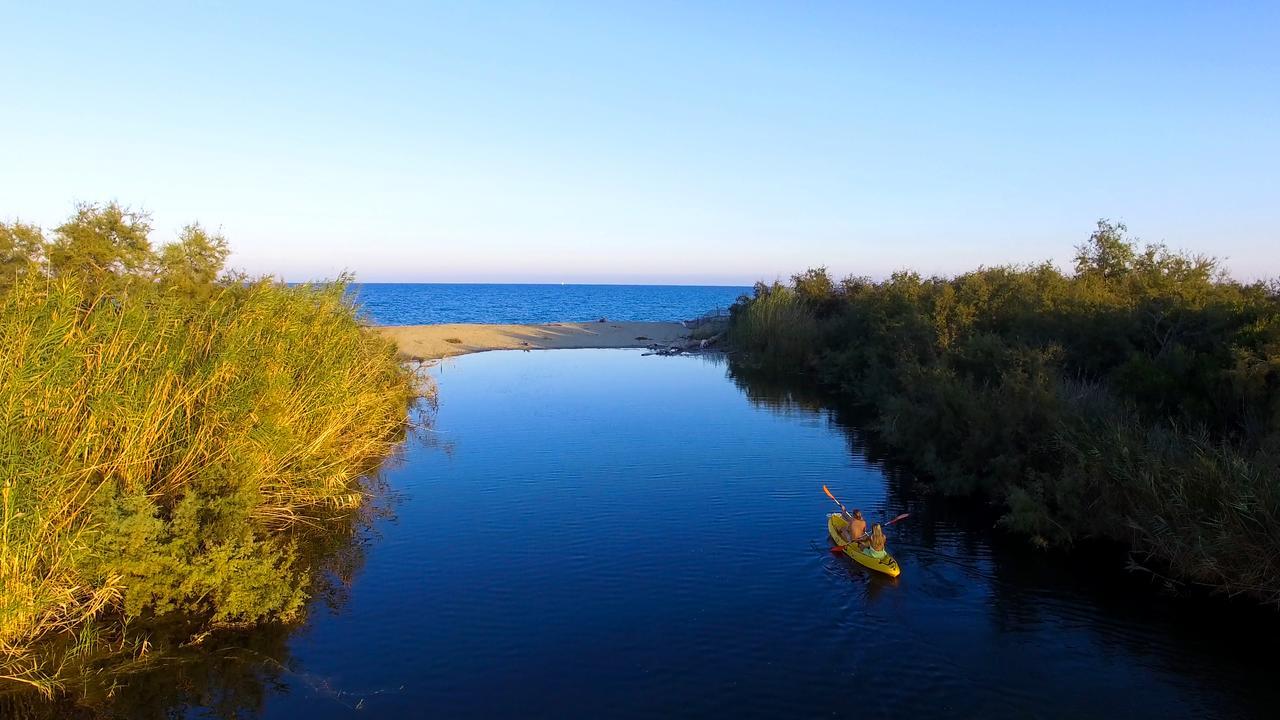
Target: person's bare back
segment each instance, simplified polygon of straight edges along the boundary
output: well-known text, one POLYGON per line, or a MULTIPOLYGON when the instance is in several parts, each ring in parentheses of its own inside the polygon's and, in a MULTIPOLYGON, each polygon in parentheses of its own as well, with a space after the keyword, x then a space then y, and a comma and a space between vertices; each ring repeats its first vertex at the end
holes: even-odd
POLYGON ((848 523, 845 528, 849 542, 858 542, 866 533, 867 524, 863 518, 859 509, 855 509, 851 514, 846 513, 845 518, 848 523))

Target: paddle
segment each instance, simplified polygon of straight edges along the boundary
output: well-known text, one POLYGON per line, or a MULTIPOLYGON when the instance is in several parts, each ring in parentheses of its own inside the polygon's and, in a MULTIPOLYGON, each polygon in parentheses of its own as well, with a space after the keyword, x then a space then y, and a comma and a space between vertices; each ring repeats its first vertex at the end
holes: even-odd
MULTIPOLYGON (((836 505, 840 506, 840 511, 849 516, 849 510, 845 510, 845 503, 836 500, 836 496, 831 495, 831 491, 826 486, 822 486, 822 492, 827 493, 827 497, 831 498, 831 501, 836 503, 836 505)), ((831 552, 844 552, 846 547, 841 544, 837 544, 831 547, 831 552)))
MULTIPOLYGON (((891 520, 882 524, 882 528, 887 527, 910 517, 910 513, 903 513, 891 520)), ((831 553, 843 553, 845 545, 835 545, 830 548, 831 553)), ((859 542, 871 536, 870 530, 863 535, 852 542, 859 542)), ((826 489, 824 485, 824 490, 826 489)))
MULTIPOLYGON (((824 484, 822 488, 825 494, 840 507, 842 511, 848 514, 845 507, 831 492, 828 487, 824 484)), ((902 520, 906 519, 911 515, 908 513, 904 513, 887 522, 882 523, 882 527, 888 527, 902 520)), ((843 552, 843 546, 832 546, 831 551, 836 553, 843 552)), ((870 530, 853 542, 862 540, 870 536, 870 530)))
POLYGON ((825 484, 822 487, 825 494, 842 509, 840 510, 847 512, 844 505, 834 496, 825 484))
MULTIPOLYGON (((882 527, 888 527, 896 523, 909 517, 909 513, 904 513, 891 520, 882 524, 882 527)), ((870 530, 858 539, 860 540, 865 539, 871 535, 870 530)))

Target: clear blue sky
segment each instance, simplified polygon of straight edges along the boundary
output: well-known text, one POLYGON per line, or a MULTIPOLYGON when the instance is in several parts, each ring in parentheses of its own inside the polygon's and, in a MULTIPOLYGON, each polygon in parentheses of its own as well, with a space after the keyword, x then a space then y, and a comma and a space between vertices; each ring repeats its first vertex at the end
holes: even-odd
POLYGON ((882 275, 901 267, 948 273, 987 263, 1066 260, 1100 216, 1123 220, 1142 239, 1224 256, 1237 277, 1280 274, 1280 3, 645 3, 294 3, 5 3, 1 10, 0 215, 55 225, 77 200, 116 200, 152 211, 160 240, 193 219, 224 229, 239 267, 298 281, 351 269, 366 281, 747 282, 825 264, 838 273, 882 275))

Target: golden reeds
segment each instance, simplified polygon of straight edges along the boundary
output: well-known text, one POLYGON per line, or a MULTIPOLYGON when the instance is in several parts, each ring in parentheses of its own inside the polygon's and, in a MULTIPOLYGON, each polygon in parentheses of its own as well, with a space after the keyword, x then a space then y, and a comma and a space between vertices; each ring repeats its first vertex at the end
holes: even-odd
POLYGON ((157 286, 109 295, 74 278, 31 274, 0 294, 0 668, 0 677, 49 690, 56 682, 56 670, 31 661, 31 650, 40 640, 81 630, 95 619, 188 610, 223 620, 248 621, 296 614, 305 598, 306 566, 299 561, 289 528, 352 511, 364 501, 360 477, 403 436, 409 403, 417 389, 388 342, 362 327, 340 284, 292 287, 270 282, 224 283, 200 300, 157 286))

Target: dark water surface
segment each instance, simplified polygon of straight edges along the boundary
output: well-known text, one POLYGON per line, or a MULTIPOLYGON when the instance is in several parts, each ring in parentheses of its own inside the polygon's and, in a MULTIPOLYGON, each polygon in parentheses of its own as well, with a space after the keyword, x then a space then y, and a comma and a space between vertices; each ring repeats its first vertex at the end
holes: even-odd
MULTIPOLYGON (((1067 565, 974 525, 971 517, 907 495, 904 478, 872 464, 829 415, 775 400, 753 400, 726 375, 726 366, 706 359, 642 357, 637 350, 488 352, 449 360, 437 368, 441 404, 430 444, 412 443, 384 476, 399 499, 366 551, 365 564, 336 610, 317 608, 308 627, 275 642, 267 629, 254 635, 261 647, 210 650, 236 662, 188 671, 186 683, 200 686, 188 715, 281 718, 428 717, 444 718, 887 717, 928 718, 1273 718, 1280 702, 1273 659, 1277 624, 1225 611, 1227 603, 1164 597, 1124 573, 1092 573, 1078 559, 1067 565), (901 579, 874 577, 827 550, 823 483, 876 519, 910 510, 913 517, 890 531, 890 547, 904 568, 901 579)), ((116 709, 126 716, 152 716, 162 689, 120 688, 116 709)))
POLYGON ((372 321, 384 325, 451 323, 531 323, 593 321, 602 318, 617 321, 674 321, 693 318, 717 308, 726 309, 740 295, 752 292, 749 287, 708 286, 494 284, 356 284, 351 289, 372 321))

